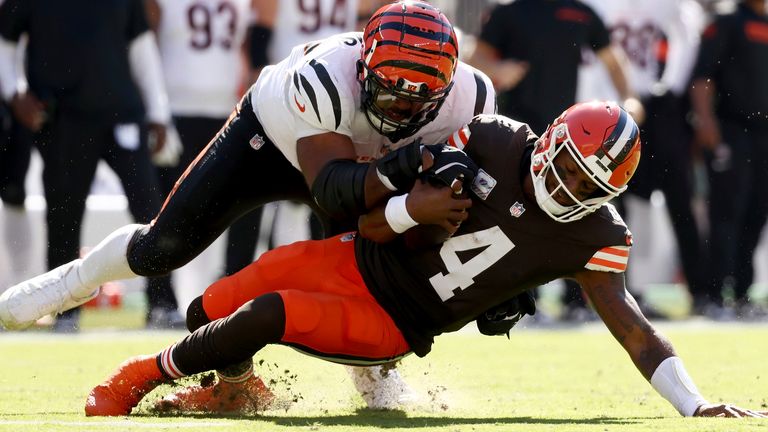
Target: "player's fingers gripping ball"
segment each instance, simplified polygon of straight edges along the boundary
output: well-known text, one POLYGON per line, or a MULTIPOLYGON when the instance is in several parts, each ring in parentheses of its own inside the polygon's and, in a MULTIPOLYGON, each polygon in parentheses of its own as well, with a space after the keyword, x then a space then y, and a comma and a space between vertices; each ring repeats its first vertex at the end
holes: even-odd
POLYGON ((430 182, 437 185, 443 185, 451 187, 460 195, 462 191, 461 184, 471 184, 479 169, 475 162, 463 151, 454 147, 442 144, 424 146, 429 150, 433 157, 433 164, 429 169, 424 171, 423 176, 430 182))

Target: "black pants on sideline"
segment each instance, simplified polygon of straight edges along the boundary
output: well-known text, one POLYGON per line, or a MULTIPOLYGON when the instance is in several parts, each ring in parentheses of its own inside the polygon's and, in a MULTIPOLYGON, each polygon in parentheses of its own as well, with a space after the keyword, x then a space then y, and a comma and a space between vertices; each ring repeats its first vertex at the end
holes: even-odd
POLYGON ((706 283, 703 255, 703 245, 693 213, 692 203, 693 193, 693 176, 691 158, 691 148, 692 136, 685 122, 685 99, 669 94, 644 99, 647 116, 644 123, 641 127, 642 155, 638 169, 630 183, 628 193, 646 199, 657 189, 664 193, 667 209, 678 249, 680 262, 690 291, 694 295, 702 290, 702 285, 706 283))
POLYGON ((708 267, 711 272, 711 280, 705 292, 711 301, 722 303, 722 289, 726 286, 732 286, 736 300, 746 300, 747 291, 753 282, 754 274, 753 256, 768 214, 768 127, 758 128, 740 122, 721 120, 721 131, 724 142, 730 150, 730 157, 726 158, 709 155, 707 161, 710 188, 708 206, 710 222, 709 263, 708 267))
MULTIPOLYGON (((148 223, 160 209, 162 202, 155 169, 151 163, 147 143, 147 131, 145 125, 140 125, 139 142, 135 148, 125 148, 117 143, 115 136, 115 124, 105 123, 96 123, 62 113, 36 136, 36 144, 43 160, 43 183, 47 206, 46 214, 48 246, 47 251, 48 268, 53 268, 78 258, 80 254, 81 231, 86 202, 99 160, 104 160, 117 175, 120 180, 128 200, 130 212, 137 222, 148 223)), ((148 280, 146 292, 150 309, 154 307, 174 308, 178 306, 171 285, 169 276, 148 280)), ((62 315, 77 314, 78 310, 74 309, 62 315)))
POLYGON ((13 120, 10 111, 3 105, 0 110, 0 197, 5 205, 23 207, 26 196, 25 181, 30 162, 32 143, 32 133, 17 122, 13 120))

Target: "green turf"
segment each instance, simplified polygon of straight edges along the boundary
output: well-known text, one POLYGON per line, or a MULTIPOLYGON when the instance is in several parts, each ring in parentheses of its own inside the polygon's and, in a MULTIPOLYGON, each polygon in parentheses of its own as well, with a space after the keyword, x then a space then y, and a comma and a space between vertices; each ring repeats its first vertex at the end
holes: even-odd
MULTIPOLYGON (((121 361, 131 355, 157 351, 184 333, 106 332, 87 331, 75 337, 52 336, 42 333, 0 334, 0 431, 147 431, 171 429, 189 431, 369 431, 373 430, 436 431, 768 431, 768 421, 720 419, 683 419, 645 382, 616 342, 598 325, 575 330, 526 330, 513 332, 511 339, 483 337, 469 332, 440 337, 432 354, 424 359, 409 357, 403 363, 402 372, 424 400, 403 412, 381 412, 364 409, 343 368, 301 355, 281 346, 264 350, 263 375, 279 381, 276 388, 282 397, 299 399, 287 409, 269 410, 258 417, 236 418, 206 416, 158 417, 147 414, 143 405, 138 415, 117 419, 87 418, 81 413, 86 394, 121 361)), ((764 366, 768 352, 768 325, 727 326, 677 324, 661 328, 673 341, 703 393, 713 401, 725 400, 755 408, 768 409, 768 377, 764 366)), ((166 387, 150 395, 150 399, 170 390, 166 387)))

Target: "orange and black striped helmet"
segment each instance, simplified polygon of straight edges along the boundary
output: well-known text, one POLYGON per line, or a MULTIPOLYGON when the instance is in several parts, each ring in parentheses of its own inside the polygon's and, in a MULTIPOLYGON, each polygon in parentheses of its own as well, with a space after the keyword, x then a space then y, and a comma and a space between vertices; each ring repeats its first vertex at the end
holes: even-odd
POLYGON ((363 36, 364 41, 358 67, 363 88, 362 105, 370 123, 380 132, 394 141, 410 136, 437 116, 438 111, 451 89, 458 56, 457 38, 450 22, 440 10, 424 2, 409 0, 403 0, 383 7, 376 11, 365 27, 363 36))

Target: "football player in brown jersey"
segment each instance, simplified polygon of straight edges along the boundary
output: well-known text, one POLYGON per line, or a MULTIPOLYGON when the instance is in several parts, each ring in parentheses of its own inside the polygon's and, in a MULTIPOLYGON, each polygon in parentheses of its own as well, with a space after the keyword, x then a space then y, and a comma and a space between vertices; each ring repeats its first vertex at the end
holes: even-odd
MULTIPOLYGON (((326 360, 348 364, 378 364, 413 353, 422 357, 430 351, 434 336, 459 329, 493 307, 507 303, 530 289, 555 278, 570 277, 578 281, 589 296, 598 314, 654 389, 684 416, 766 417, 766 413, 744 409, 728 404, 710 404, 698 391, 669 342, 645 318, 623 284, 632 234, 608 201, 623 192, 638 163, 640 154, 639 130, 633 119, 615 103, 594 102, 575 105, 555 120, 540 139, 524 124, 499 116, 481 115, 459 130, 447 143, 463 150, 479 167, 469 166, 474 175, 463 178, 446 165, 444 170, 431 171, 428 181, 417 181, 408 193, 391 198, 387 204, 360 218, 358 231, 322 241, 299 242, 270 251, 246 269, 211 285, 203 295, 203 308, 214 321, 155 355, 134 357, 124 362, 112 376, 91 391, 85 406, 86 415, 127 415, 154 386, 183 376, 224 367, 247 360, 267 344, 284 344, 326 360), (451 223, 443 226, 453 235, 442 244, 417 249, 409 248, 400 235, 432 212, 443 212, 447 208, 456 213, 451 223), (469 198, 455 197, 462 187, 470 188, 469 198)), ((248 382, 222 381, 207 407, 221 411, 243 408, 251 393, 248 382)), ((259 409, 259 401, 250 402, 252 409, 259 409)))

